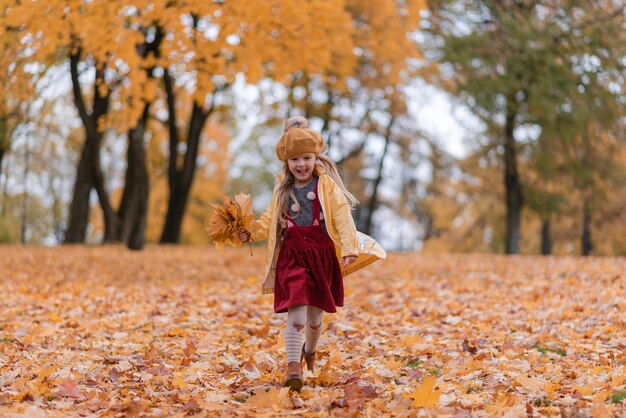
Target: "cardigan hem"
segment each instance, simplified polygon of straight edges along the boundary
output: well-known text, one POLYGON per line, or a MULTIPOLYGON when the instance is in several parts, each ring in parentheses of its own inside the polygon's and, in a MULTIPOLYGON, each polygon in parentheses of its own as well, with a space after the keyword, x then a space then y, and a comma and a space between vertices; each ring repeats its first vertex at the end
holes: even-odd
POLYGON ((361 262, 357 263, 354 263, 345 267, 342 271, 342 276, 345 277, 369 265, 378 260, 380 259, 376 257, 372 257, 367 259, 366 259, 361 262))

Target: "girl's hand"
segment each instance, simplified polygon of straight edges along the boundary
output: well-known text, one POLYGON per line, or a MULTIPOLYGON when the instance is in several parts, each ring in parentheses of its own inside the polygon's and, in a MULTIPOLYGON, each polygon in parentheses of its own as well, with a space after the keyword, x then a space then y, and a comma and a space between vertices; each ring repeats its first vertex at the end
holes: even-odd
POLYGON ((239 239, 244 243, 249 241, 250 239, 251 233, 245 229, 241 229, 238 234, 239 239))
POLYGON ((356 261, 357 257, 357 256, 352 255, 350 256, 345 256, 344 258, 343 256, 341 261, 342 267, 345 267, 352 263, 356 261))

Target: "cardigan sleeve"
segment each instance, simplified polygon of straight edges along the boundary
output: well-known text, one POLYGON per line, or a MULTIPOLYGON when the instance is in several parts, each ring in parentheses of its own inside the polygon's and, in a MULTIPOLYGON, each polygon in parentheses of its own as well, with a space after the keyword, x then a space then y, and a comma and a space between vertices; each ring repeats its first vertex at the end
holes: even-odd
POLYGON ((256 222, 256 227, 255 231, 251 231, 252 233, 251 237, 253 241, 262 241, 268 239, 270 227, 273 211, 275 205, 276 199, 276 189, 275 187, 272 197, 271 201, 264 212, 261 216, 256 222))
POLYGON ((269 227, 271 219, 271 203, 270 205, 256 222, 257 227, 252 233, 251 237, 253 241, 262 241, 268 239, 269 231, 269 227))
POLYGON ((341 257, 354 256, 358 256, 358 247, 357 232, 351 212, 350 206, 345 196, 339 187, 333 182, 331 182, 330 201, 333 225, 339 236, 341 243, 341 257))

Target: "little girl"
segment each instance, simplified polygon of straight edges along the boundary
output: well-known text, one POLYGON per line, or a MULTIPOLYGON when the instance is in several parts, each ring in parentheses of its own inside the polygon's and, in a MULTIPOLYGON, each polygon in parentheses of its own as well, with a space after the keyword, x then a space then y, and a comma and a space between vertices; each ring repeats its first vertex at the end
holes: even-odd
POLYGON ((240 230, 239 237, 242 242, 268 239, 268 252, 263 290, 263 294, 274 293, 274 310, 278 313, 287 312, 287 324, 285 332, 285 342, 287 357, 287 376, 283 386, 299 391, 304 384, 301 363, 304 358, 309 371, 314 371, 316 349, 322 330, 323 312, 333 313, 344 304, 343 277, 375 261, 386 257, 386 253, 377 242, 356 230, 350 211, 358 201, 347 191, 334 163, 324 154, 325 144, 320 134, 307 128, 307 120, 301 117, 292 117, 285 122, 285 130, 276 147, 276 155, 284 163, 282 175, 278 177, 279 183, 274 189, 272 201, 258 222, 258 229, 252 234, 246 230, 240 230))

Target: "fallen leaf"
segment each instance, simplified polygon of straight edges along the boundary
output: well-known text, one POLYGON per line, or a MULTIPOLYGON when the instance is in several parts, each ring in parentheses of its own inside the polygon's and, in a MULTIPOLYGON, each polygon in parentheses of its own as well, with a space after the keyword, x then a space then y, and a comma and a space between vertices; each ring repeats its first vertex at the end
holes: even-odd
POLYGON ((434 407, 438 404, 441 391, 435 388, 435 378, 432 376, 426 376, 423 381, 422 384, 406 397, 412 399, 411 406, 417 408, 425 407, 430 408, 434 407))
POLYGON ((83 395, 76 385, 71 379, 67 378, 62 381, 61 382, 58 387, 57 395, 64 397, 79 398, 83 398, 83 395))
POLYGON ((292 403, 289 397, 289 388, 287 387, 278 389, 273 387, 266 391, 260 391, 246 400, 246 404, 256 406, 262 408, 271 408, 277 411, 282 409, 291 408, 292 403))

